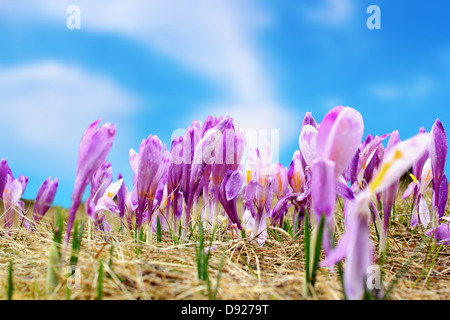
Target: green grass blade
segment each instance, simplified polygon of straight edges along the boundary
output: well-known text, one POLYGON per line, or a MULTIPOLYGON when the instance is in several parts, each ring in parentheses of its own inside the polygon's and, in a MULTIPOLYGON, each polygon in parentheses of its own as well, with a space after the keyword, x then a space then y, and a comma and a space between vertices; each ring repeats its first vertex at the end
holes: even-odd
POLYGON ((325 217, 326 216, 322 215, 319 227, 317 231, 317 235, 316 242, 314 248, 313 264, 311 272, 311 283, 314 287, 314 284, 316 279, 316 275, 318 268, 322 246, 325 217))
POLYGON ((13 264, 11 259, 9 262, 8 271, 7 290, 7 300, 12 300, 13 292, 13 264))
POLYGON ((104 274, 103 267, 103 259, 100 259, 99 264, 98 274, 97 293, 97 300, 102 300, 103 296, 103 278, 104 274))
POLYGON ((159 215, 157 217, 157 242, 161 242, 162 240, 162 232, 160 220, 159 215))

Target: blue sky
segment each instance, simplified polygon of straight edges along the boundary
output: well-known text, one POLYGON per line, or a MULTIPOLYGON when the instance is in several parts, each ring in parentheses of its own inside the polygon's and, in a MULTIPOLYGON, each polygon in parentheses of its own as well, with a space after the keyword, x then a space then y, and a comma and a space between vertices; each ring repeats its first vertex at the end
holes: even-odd
POLYGON ((335 105, 351 106, 360 111, 365 121, 365 134, 379 134, 399 130, 402 140, 412 136, 423 126, 428 132, 438 117, 447 129, 450 122, 449 104, 450 100, 450 3, 443 1, 332 0, 310 1, 199 1, 166 0, 154 1, 59 0, 21 1, 3 0, 0 5, 0 158, 6 158, 15 176, 22 174, 29 176, 29 183, 23 198, 33 199, 41 183, 49 176, 58 177, 60 182, 55 203, 69 207, 76 167, 77 151, 82 134, 88 125, 99 118, 117 124, 117 136, 107 161, 112 162, 114 176, 121 172, 131 188, 132 174, 128 161, 128 148, 138 149, 141 139, 155 133, 169 146, 172 133, 189 125, 194 119, 203 120, 209 113, 216 116, 230 114, 239 128, 262 130, 279 129, 279 161, 287 166, 298 144, 299 129, 306 111, 311 111, 318 122, 335 105), (81 30, 67 29, 67 6, 77 4, 81 11, 81 30), (374 4, 381 8, 381 30, 367 29, 367 7, 374 4))

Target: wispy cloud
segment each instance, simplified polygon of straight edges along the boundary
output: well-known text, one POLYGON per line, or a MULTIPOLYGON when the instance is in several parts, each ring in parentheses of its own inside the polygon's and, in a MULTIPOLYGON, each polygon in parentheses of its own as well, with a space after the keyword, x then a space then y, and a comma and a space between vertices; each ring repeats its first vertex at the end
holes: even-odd
MULTIPOLYGON (((278 101, 276 84, 264 61, 262 52, 258 45, 258 37, 261 30, 270 25, 270 16, 254 1, 213 1, 203 0, 183 1, 179 0, 147 1, 132 0, 126 1, 89 1, 85 0, 73 2, 81 8, 81 26, 83 30, 121 34, 147 45, 150 50, 156 50, 174 59, 177 62, 216 85, 221 96, 214 101, 205 101, 204 105, 208 109, 199 112, 216 115, 227 113, 233 115, 239 124, 245 127, 277 128, 282 130, 287 139, 296 139, 298 124, 302 117, 294 118, 289 109, 278 101)), ((54 21, 60 21, 61 27, 65 26, 63 18, 67 16, 64 9, 74 1, 61 1, 56 4, 53 0, 32 2, 36 8, 28 6, 27 10, 35 20, 37 16, 54 21)), ((14 10, 14 14, 25 17, 26 13, 17 6, 10 6, 9 10, 14 10)), ((198 110, 193 110, 192 116, 199 114, 198 110)))
POLYGON ((54 149, 57 145, 60 151, 69 151, 73 153, 72 139, 77 139, 87 125, 85 119, 95 120, 100 117, 114 117, 128 115, 136 111, 137 99, 131 95, 125 92, 108 78, 91 74, 79 68, 49 61, 0 69, 0 105, 2 105, 2 116, 0 120, 2 131, 11 133, 11 137, 28 147, 38 146, 47 149, 54 149))
POLYGON ((72 185, 72 179, 75 174, 77 153, 81 135, 90 123, 102 117, 104 121, 116 123, 121 130, 118 141, 128 140, 127 134, 133 136, 132 116, 138 110, 139 102, 136 97, 122 89, 107 77, 90 73, 80 68, 51 61, 45 61, 14 67, 0 67, 0 104, 1 108, 0 127, 0 146, 2 150, 2 157, 7 157, 17 167, 21 167, 18 163, 33 163, 34 169, 59 177, 62 184, 72 185), (16 154, 20 154, 21 158, 16 159, 16 154))

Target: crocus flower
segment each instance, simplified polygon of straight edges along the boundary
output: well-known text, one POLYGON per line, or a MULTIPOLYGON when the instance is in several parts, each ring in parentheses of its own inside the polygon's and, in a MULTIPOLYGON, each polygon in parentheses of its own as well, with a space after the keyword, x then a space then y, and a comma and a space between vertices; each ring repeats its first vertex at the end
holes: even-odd
MULTIPOLYGON (((386 249, 387 242, 387 236, 390 216, 393 206, 395 202, 399 184, 399 180, 397 180, 386 189, 382 191, 383 205, 383 223, 380 240, 380 252, 386 249)), ((399 137, 399 131, 395 131, 391 134, 385 151, 387 155, 392 147, 401 141, 399 137)))
POLYGON ((250 150, 251 154, 248 163, 247 178, 249 181, 246 187, 245 194, 245 200, 244 204, 246 209, 251 213, 249 224, 253 226, 253 235, 257 238, 258 244, 263 245, 267 237, 267 230, 265 217, 271 213, 275 180, 270 174, 270 165, 272 157, 271 147, 268 145, 261 152, 256 148, 250 150))
POLYGON ((113 179, 112 172, 112 166, 110 162, 104 161, 102 165, 94 173, 90 179, 90 194, 88 198, 85 203, 85 209, 86 213, 90 218, 94 219, 94 208, 97 203, 99 198, 103 195, 107 187, 111 184, 113 179))
POLYGON ((75 218, 77 210, 81 202, 84 191, 91 177, 103 163, 112 146, 116 131, 116 126, 113 124, 107 123, 98 128, 101 118, 90 125, 83 135, 79 148, 77 164, 77 170, 72 197, 72 204, 70 210, 65 242, 68 243, 75 218))
MULTIPOLYGON (((194 163, 195 150, 199 142, 202 138, 202 129, 198 121, 193 121, 192 125, 188 127, 183 137, 182 142, 182 161, 183 167, 182 174, 182 178, 181 182, 182 190, 186 204, 187 204, 189 198, 193 198, 197 184, 194 188, 191 181, 192 170, 194 163)), ((197 162, 202 162, 202 154, 200 154, 197 162)), ((198 178, 200 181, 201 173, 198 178)))
POLYGON ((442 178, 441 183, 439 189, 439 194, 437 206, 437 210, 439 217, 443 217, 445 210, 448 198, 448 180, 445 174, 444 174, 442 178))
POLYGON ((224 209, 228 217, 232 224, 236 224, 238 229, 242 229, 238 216, 237 209, 237 199, 240 192, 243 186, 245 178, 244 174, 238 170, 234 171, 230 170, 226 174, 220 186, 220 189, 218 194, 218 198, 224 209))
MULTIPOLYGON (((178 199, 179 191, 181 191, 181 182, 183 170, 182 155, 182 151, 183 136, 177 137, 176 136, 172 139, 171 152, 171 161, 168 168, 168 172, 167 189, 168 197, 167 216, 169 216, 169 211, 172 207, 172 213, 174 226, 175 230, 177 221, 181 218, 182 212, 178 212, 178 199)), ((183 201, 182 197, 180 201, 183 201)))
POLYGON ((0 200, 2 200, 4 191, 7 181, 8 175, 12 176, 12 173, 10 168, 8 164, 6 159, 2 159, 0 162, 0 200))
POLYGON ((335 178, 337 179, 345 170, 353 158, 360 144, 364 130, 364 126, 362 117, 360 113, 354 109, 349 107, 337 106, 328 112, 320 124, 317 136, 317 149, 319 157, 328 159, 335 162, 335 178))
POLYGON ((336 185, 340 177, 344 172, 352 160, 360 145, 364 130, 364 126, 362 117, 360 113, 354 109, 349 107, 337 106, 328 112, 320 124, 317 134, 317 158, 312 165, 312 188, 311 193, 313 206, 316 217, 316 224, 320 222, 322 215, 325 215, 324 234, 323 242, 325 251, 328 254, 331 248, 331 241, 329 236, 334 234, 333 211, 336 198, 336 185))
MULTIPOLYGON (((428 150, 412 165, 412 174, 410 174, 413 181, 409 185, 404 192, 402 199, 405 199, 412 195, 413 195, 412 200, 412 207, 416 209, 416 205, 418 202, 418 194, 420 187, 420 183, 419 181, 422 175, 425 162, 429 159, 429 154, 428 150)), ((411 219, 411 227, 415 227, 419 222, 417 212, 412 212, 411 219)), ((426 131, 422 126, 419 130, 419 133, 426 133, 426 131)), ((430 169, 431 171, 431 166, 430 169)), ((431 177, 432 179, 432 174, 431 177)))
POLYGON ((317 129, 318 127, 318 125, 316 121, 312 115, 311 112, 306 112, 305 116, 302 123, 302 127, 306 125, 310 125, 317 129))
POLYGON ((299 149, 304 160, 307 166, 311 167, 314 161, 318 158, 317 147, 317 140, 318 130, 314 126, 308 125, 304 125, 299 136, 299 149))
POLYGON ((119 179, 119 180, 111 184, 106 188, 101 196, 96 203, 93 214, 92 218, 95 226, 103 231, 110 232, 111 228, 105 217, 105 211, 116 213, 120 213, 120 210, 114 199, 120 190, 123 184, 123 179, 119 179))
POLYGON ((19 216, 23 214, 22 209, 23 209, 20 203, 20 199, 22 196, 24 191, 23 187, 23 183, 18 179, 14 179, 11 175, 7 174, 7 181, 3 192, 4 216, 5 216, 4 223, 4 230, 10 230, 14 222, 14 212, 18 211, 17 212, 19 216))
POLYGON ((231 171, 235 171, 239 168, 245 146, 245 141, 244 132, 240 130, 235 130, 232 121, 230 121, 227 126, 220 142, 215 150, 215 156, 211 170, 211 185, 213 192, 213 218, 211 228, 213 229, 217 226, 218 220, 218 202, 221 185, 227 172, 231 171))
POLYGON ((306 175, 301 163, 301 154, 299 150, 296 150, 294 153, 287 173, 289 185, 294 193, 301 193, 305 191, 306 183, 307 182, 306 175))
MULTIPOLYGON (((122 218, 124 218, 126 211, 126 195, 127 191, 126 188, 125 183, 122 183, 120 188, 117 193, 117 204, 119 211, 119 216, 122 218)), ((120 180, 122 179, 123 181, 123 177, 121 173, 119 173, 117 179, 120 180)))
POLYGON ((38 190, 34 205, 33 214, 33 219, 35 223, 39 223, 42 218, 46 213, 50 207, 53 202, 58 186, 58 178, 55 178, 52 182, 51 177, 48 177, 41 185, 38 190))
MULTIPOLYGON (((431 134, 429 149, 428 148, 431 161, 431 165, 433 176, 433 188, 434 192, 433 203, 433 209, 434 213, 437 213, 437 208, 439 201, 439 187, 440 187, 442 178, 444 174, 444 170, 448 148, 448 145, 445 131, 441 122, 438 118, 431 129, 430 136, 431 134)), ((439 220, 440 218, 443 216, 439 216, 439 220)))
POLYGON ((166 171, 169 165, 171 156, 170 152, 162 149, 162 142, 157 136, 149 135, 149 138, 143 140, 140 146, 137 173, 136 189, 138 202, 138 206, 136 214, 136 224, 139 229, 141 226, 144 212, 149 209, 149 221, 151 220, 153 205, 153 201, 155 197, 158 185, 162 177, 166 171))
POLYGON ((442 223, 436 227, 428 230, 427 232, 426 230, 426 235, 435 239, 439 240, 438 244, 450 244, 450 223, 446 222, 448 223, 442 223))
MULTIPOLYGON (((215 152, 223 142, 223 133, 228 127, 233 118, 227 116, 221 120, 212 128, 208 130, 195 147, 192 164, 189 168, 189 174, 185 171, 186 165, 183 169, 183 177, 182 184, 183 194, 186 187, 188 193, 184 195, 186 203, 186 208, 184 212, 184 227, 182 230, 182 237, 185 238, 190 222, 193 202, 194 200, 195 192, 199 186, 203 177, 205 168, 214 163, 216 157, 215 152), (188 183, 186 183, 186 179, 188 179, 188 183)), ((184 147, 183 149, 183 158, 184 156, 184 147)))
MULTIPOLYGON (((275 163, 271 165, 270 173, 274 177, 275 181, 274 191, 278 200, 279 201, 289 193, 292 192, 289 190, 288 171, 284 166, 279 163, 275 163)), ((271 214, 272 224, 276 223, 282 227, 283 219, 289 207, 288 203, 286 203, 275 212, 273 210, 271 214)))
MULTIPOLYGON (((367 183, 371 181, 374 171, 378 168, 379 164, 379 159, 382 159, 384 155, 384 149, 382 145, 382 141, 389 136, 389 134, 385 134, 381 136, 372 137, 371 135, 368 135, 365 142, 362 147, 362 150, 359 155, 358 162, 355 175, 356 174, 358 186, 363 189, 367 183), (365 184, 363 186, 363 179, 365 184)), ((392 144, 394 140, 390 143, 392 144)))
POLYGON ((425 193, 429 190, 427 189, 433 178, 431 164, 431 160, 429 157, 422 167, 422 171, 419 177, 420 180, 418 180, 413 176, 415 181, 414 182, 417 186, 417 191, 416 195, 417 199, 417 202, 413 204, 412 221, 412 226, 416 226, 420 222, 424 227, 428 227, 428 225, 431 221, 430 213, 425 198, 425 193))
POLYGON ((323 215, 325 218, 323 243, 325 252, 328 253, 331 247, 330 240, 328 234, 334 234, 333 212, 336 200, 336 191, 335 166, 335 162, 327 159, 319 159, 312 165, 312 176, 311 189, 313 208, 318 218, 323 215))
POLYGON ((328 255, 326 260, 321 263, 321 265, 331 265, 346 257, 346 268, 344 272, 344 287, 346 295, 348 299, 362 299, 366 289, 367 269, 371 264, 373 260, 372 252, 374 247, 370 239, 368 224, 370 215, 369 210, 370 201, 373 196, 392 185, 397 180, 421 157, 428 147, 429 139, 428 134, 419 134, 409 139, 395 144, 386 155, 381 163, 380 168, 367 187, 359 193, 354 201, 348 204, 347 217, 347 222, 346 231, 335 249, 328 255))

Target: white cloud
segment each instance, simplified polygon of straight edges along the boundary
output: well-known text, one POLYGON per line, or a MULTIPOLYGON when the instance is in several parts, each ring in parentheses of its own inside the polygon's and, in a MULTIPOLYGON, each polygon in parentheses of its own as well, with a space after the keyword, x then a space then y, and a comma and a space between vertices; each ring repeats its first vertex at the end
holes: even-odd
MULTIPOLYGON (((4 154, 13 154, 13 150, 21 149, 37 156, 33 161, 40 159, 40 164, 50 168, 72 168, 67 164, 75 164, 80 140, 85 129, 94 121, 103 116, 103 122, 115 122, 122 126, 121 135, 132 134, 132 127, 129 121, 131 115, 137 110, 139 102, 134 96, 126 92, 106 77, 92 74, 73 66, 48 61, 43 62, 0 69, 0 104, 1 108, 0 127, 0 145, 4 154)), ((66 170, 74 175, 75 169, 74 165, 72 170, 66 170)))
MULTIPOLYGON (((118 33, 146 44, 152 50, 158 50, 194 72, 199 73, 222 90, 223 100, 204 102, 209 106, 202 113, 218 115, 223 114, 225 102, 232 101, 233 107, 225 110, 244 126, 253 126, 257 118, 261 127, 267 127, 269 124, 286 132, 295 132, 286 128, 296 127, 295 134, 290 139, 296 139, 298 129, 290 110, 277 101, 273 78, 264 62, 257 44, 259 32, 270 23, 270 17, 253 1, 228 0, 224 1, 196 0, 189 1, 175 0, 143 1, 138 0, 118 1, 90 1, 86 0, 76 1, 59 1, 41 0, 31 2, 25 9, 16 5, 4 6, 4 10, 27 19, 36 19, 40 17, 60 23, 61 28, 65 28, 66 6, 73 4, 79 5, 81 12, 81 28, 85 31, 118 33)), ((303 118, 301 113, 298 118, 303 118)))

